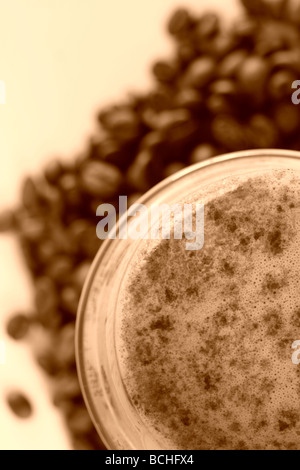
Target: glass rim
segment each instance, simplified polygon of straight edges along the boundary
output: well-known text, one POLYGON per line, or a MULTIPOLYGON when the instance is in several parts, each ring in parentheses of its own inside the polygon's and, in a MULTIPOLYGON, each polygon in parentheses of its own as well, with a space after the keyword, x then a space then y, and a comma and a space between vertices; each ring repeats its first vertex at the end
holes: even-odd
MULTIPOLYGON (((107 238, 102 244, 94 259, 83 288, 79 304, 77 313, 75 337, 75 350, 77 370, 78 377, 83 397, 90 416, 99 434, 102 441, 108 449, 113 449, 105 426, 103 422, 99 422, 95 417, 97 413, 90 392, 85 384, 87 383, 83 357, 83 342, 85 314, 91 290, 95 276, 101 265, 102 259, 110 246, 120 240, 107 238)), ((136 201, 137 204, 145 204, 160 193, 171 184, 190 174, 192 174, 204 168, 216 166, 229 160, 239 160, 251 157, 264 157, 268 158, 272 157, 287 158, 298 160, 300 159, 300 151, 281 149, 256 149, 254 150, 244 150, 223 154, 189 166, 183 169, 163 180, 149 190, 136 201)), ((117 230, 127 216, 127 211, 116 223, 117 230)))

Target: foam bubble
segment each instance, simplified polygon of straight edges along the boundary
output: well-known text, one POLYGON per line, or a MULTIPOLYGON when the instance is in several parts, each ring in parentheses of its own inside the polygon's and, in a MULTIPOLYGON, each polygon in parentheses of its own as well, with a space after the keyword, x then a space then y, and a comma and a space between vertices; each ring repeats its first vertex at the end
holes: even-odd
POLYGON ((186 252, 184 240, 167 240, 145 245, 138 251, 121 289, 119 303, 118 345, 122 374, 131 399, 153 431, 165 437, 174 449, 300 449, 300 369, 292 363, 292 343, 300 337, 300 262, 300 177, 291 170, 274 170, 249 178, 224 180, 216 193, 211 188, 193 195, 187 200, 205 202, 205 245, 199 252, 186 252))

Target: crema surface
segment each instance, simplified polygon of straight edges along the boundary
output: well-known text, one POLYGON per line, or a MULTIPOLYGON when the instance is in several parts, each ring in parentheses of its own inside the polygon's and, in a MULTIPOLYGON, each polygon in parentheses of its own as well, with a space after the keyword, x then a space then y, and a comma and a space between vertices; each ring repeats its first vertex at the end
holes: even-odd
POLYGON ((186 251, 186 240, 161 240, 150 249, 142 249, 137 253, 120 294, 118 339, 120 365, 125 385, 132 402, 152 431, 163 437, 172 449, 300 449, 300 367, 292 363, 292 345, 300 336, 300 178, 293 171, 274 170, 239 181, 225 181, 224 187, 230 188, 216 197, 211 197, 205 205, 205 241, 203 249, 198 251, 186 251))

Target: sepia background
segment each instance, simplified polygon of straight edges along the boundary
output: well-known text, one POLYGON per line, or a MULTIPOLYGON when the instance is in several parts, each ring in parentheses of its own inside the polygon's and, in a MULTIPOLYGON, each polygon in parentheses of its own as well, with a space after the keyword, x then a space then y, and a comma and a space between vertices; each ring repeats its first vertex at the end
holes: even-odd
MULTIPOLYGON (((176 7, 184 6, 199 15, 204 11, 218 11, 225 24, 241 14, 241 6, 237 0, 153 0, 149 2, 137 0, 25 0, 0 0, 0 79, 6 83, 6 104, 0 106, 0 211, 20 206, 22 181, 28 174, 37 175, 57 157, 71 167, 75 158, 80 161, 90 142, 99 131, 96 117, 100 109, 112 103, 122 102, 129 93, 144 93, 155 86, 155 81, 150 72, 152 61, 172 55, 173 43, 166 31, 166 21, 176 7)), ((34 329, 19 343, 7 335, 7 323, 14 312, 33 312, 37 277, 32 278, 25 265, 19 242, 11 233, 0 235, 0 300, 1 304, 0 325, 0 341, 5 341, 5 364, 0 365, 0 449, 64 449, 97 447, 93 435, 91 444, 76 428, 88 426, 84 412, 77 416, 67 406, 53 406, 52 391, 55 373, 46 374, 36 363, 36 353, 48 339, 41 330, 34 329), (22 391, 32 403, 33 412, 27 420, 18 418, 7 405, 7 397, 13 391, 22 391), (71 438, 68 423, 73 429, 76 439, 71 438), (64 411, 68 414, 67 424, 64 418, 64 411)), ((296 148, 299 114, 289 108, 285 124, 278 118, 278 126, 282 127, 291 148, 296 148)), ((174 166, 178 169, 186 164, 176 161, 174 166)), ((76 302, 68 290, 67 300, 76 302)), ((34 191, 29 181, 26 192, 34 191)), ((222 150, 236 150, 223 144, 222 150)), ((144 190, 137 185, 135 192, 140 193, 144 190)), ((116 175, 107 174, 107 178, 115 179, 116 175)), ((175 167, 162 174, 171 174, 175 167)), ((59 327, 50 325, 56 331, 59 327)), ((24 215, 20 208, 21 220, 24 215)), ((262 124, 256 121, 256 127, 262 124)))

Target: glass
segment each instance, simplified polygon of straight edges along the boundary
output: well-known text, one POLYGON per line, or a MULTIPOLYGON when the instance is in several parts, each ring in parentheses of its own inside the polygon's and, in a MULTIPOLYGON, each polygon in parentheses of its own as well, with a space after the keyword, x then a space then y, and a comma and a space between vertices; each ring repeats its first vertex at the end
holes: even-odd
MULTIPOLYGON (((130 401, 123 383, 119 368, 116 345, 116 310, 118 295, 124 274, 136 249, 143 240, 116 240, 107 239, 103 244, 95 259, 84 288, 79 307, 77 324, 76 350, 78 371, 82 389, 87 406, 100 437, 108 449, 121 450, 144 450, 167 449, 162 441, 158 441, 150 432, 130 401)), ((175 203, 195 192, 197 188, 216 183, 229 176, 234 176, 273 169, 293 169, 300 172, 300 152, 267 149, 238 152, 213 158, 199 164, 191 166, 168 178, 150 190, 138 202, 150 207, 152 204, 175 203)), ((120 219, 118 226, 121 230, 127 215, 120 219)))

